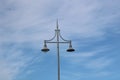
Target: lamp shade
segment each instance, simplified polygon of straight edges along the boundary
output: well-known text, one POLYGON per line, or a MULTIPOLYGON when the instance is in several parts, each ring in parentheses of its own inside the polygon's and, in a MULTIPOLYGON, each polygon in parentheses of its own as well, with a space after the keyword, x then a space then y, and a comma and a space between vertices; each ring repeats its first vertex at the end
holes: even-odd
POLYGON ((68 50, 67 48, 67 52, 71 52, 76 51, 71 47, 70 46, 68 50))
POLYGON ((50 51, 49 50, 48 48, 44 48, 42 49, 41 50, 41 51, 46 52, 50 51))
POLYGON ((50 51, 49 50, 47 47, 47 44, 46 46, 45 44, 43 49, 41 49, 41 51, 46 52, 50 51))

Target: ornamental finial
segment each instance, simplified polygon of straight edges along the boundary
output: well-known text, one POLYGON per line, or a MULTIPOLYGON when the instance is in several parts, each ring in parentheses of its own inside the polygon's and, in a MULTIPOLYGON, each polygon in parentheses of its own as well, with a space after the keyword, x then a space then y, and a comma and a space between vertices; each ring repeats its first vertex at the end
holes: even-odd
POLYGON ((56 23, 57 31, 59 29, 58 24, 58 20, 57 18, 56 23))

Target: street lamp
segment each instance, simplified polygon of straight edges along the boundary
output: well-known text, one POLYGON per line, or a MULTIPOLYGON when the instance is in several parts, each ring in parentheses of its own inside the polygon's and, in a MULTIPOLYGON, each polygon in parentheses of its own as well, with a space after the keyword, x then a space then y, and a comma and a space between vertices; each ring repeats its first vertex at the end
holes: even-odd
POLYGON ((71 40, 66 40, 61 36, 59 27, 58 26, 58 19, 56 22, 56 27, 58 28, 55 29, 55 33, 54 37, 49 40, 44 40, 44 46, 42 50, 41 48, 41 51, 46 52, 50 51, 49 50, 47 47, 47 43, 56 43, 57 45, 57 55, 58 69, 58 80, 60 80, 60 57, 59 44, 61 43, 65 44, 63 43, 68 43, 69 44, 69 48, 65 51, 70 52, 76 51, 72 48, 71 40), (56 39, 56 41, 52 41, 55 39, 56 39), (62 41, 60 41, 61 38, 62 41))

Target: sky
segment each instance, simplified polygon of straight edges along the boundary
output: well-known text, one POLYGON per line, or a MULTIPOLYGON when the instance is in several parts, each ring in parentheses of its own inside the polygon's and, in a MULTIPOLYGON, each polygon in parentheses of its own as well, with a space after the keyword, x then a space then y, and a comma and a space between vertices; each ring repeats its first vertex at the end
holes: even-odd
POLYGON ((56 44, 46 44, 50 50, 49 52, 45 53, 41 51, 43 47, 44 40, 50 40, 54 35, 56 27, 56 20, 58 19, 59 26, 60 32, 64 39, 68 40, 72 40, 72 45, 75 50, 75 52, 70 53, 65 51, 70 46, 67 44, 60 44, 60 53, 61 71, 60 76, 61 74, 61 80, 120 80, 120 4, 119 6, 120 0, 0 0, 0 80, 57 80, 57 55, 56 44))

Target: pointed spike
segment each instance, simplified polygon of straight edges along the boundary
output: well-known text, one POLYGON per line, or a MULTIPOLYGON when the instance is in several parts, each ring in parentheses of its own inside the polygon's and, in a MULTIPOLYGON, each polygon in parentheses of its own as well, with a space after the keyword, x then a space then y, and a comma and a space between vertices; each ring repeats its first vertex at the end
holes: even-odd
POLYGON ((58 26, 58 19, 57 19, 56 23, 57 31, 59 29, 58 26))

